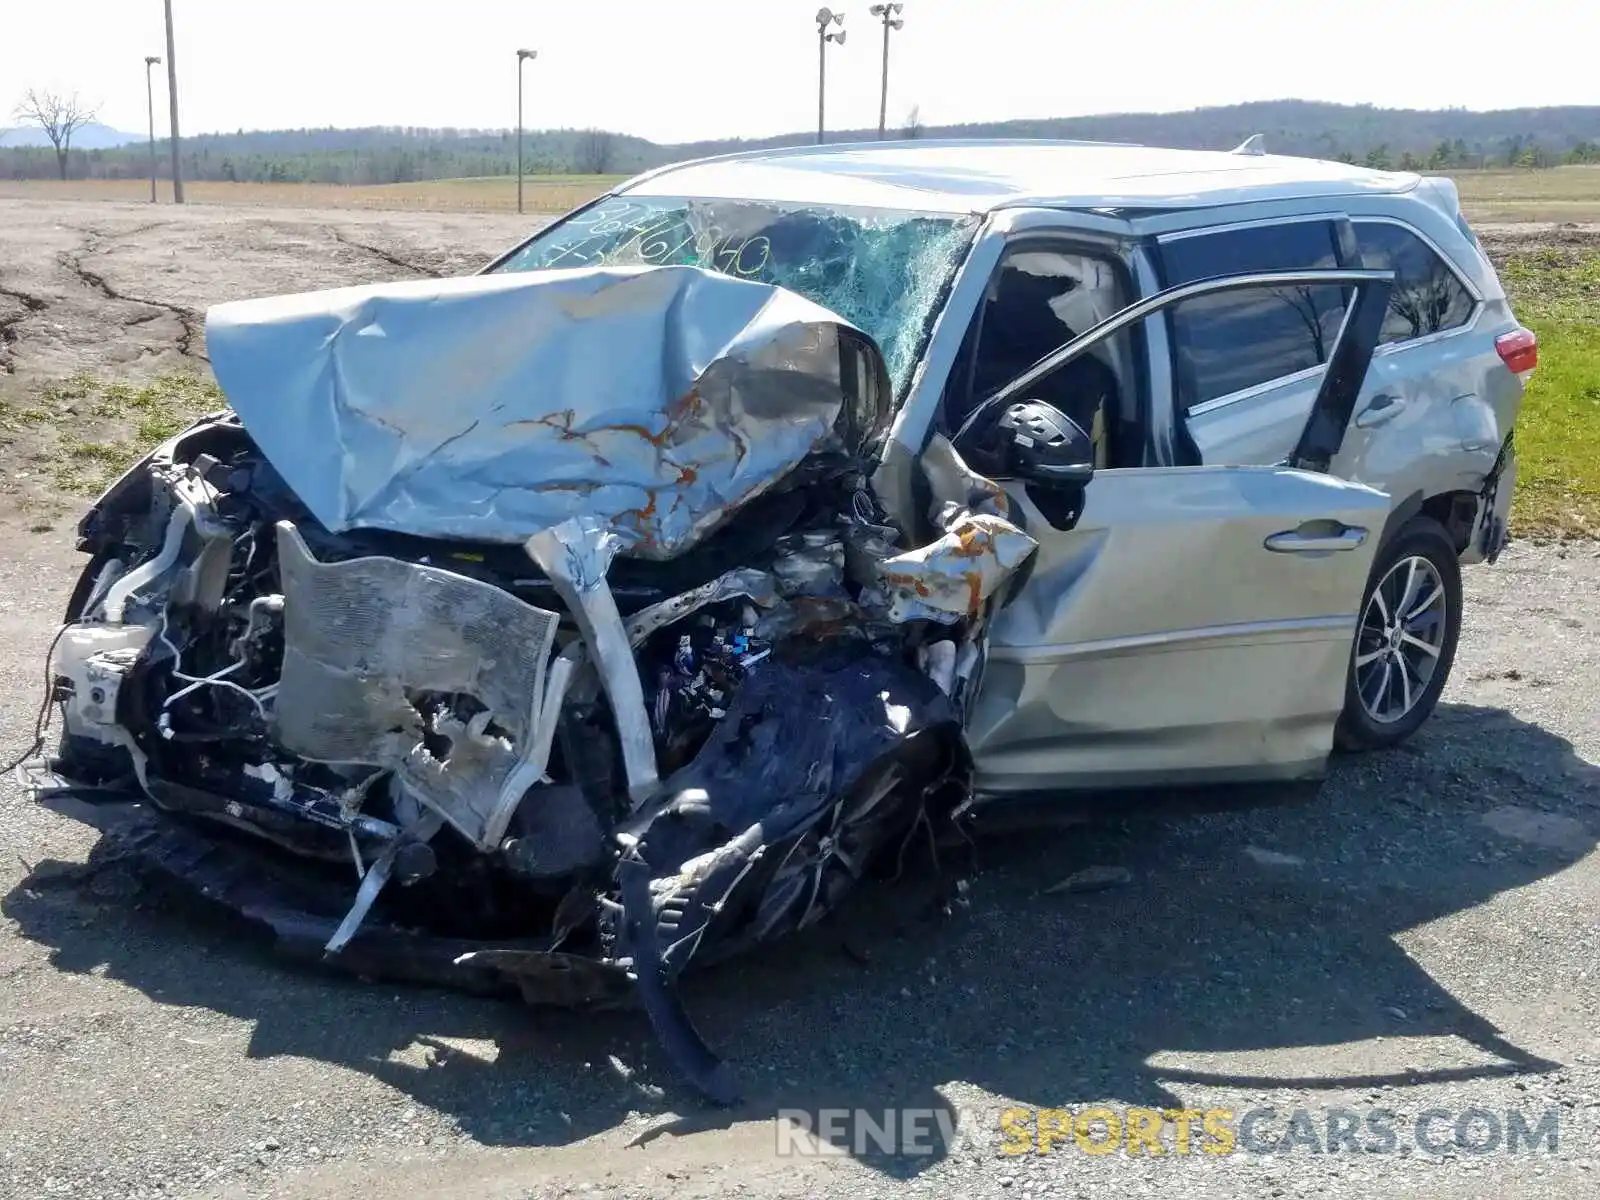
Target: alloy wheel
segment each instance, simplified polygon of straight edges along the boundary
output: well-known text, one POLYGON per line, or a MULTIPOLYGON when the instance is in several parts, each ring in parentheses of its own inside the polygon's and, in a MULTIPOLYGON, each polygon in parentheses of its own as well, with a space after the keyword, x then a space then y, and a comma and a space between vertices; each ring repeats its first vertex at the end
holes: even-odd
POLYGON ((1369 596, 1358 631, 1354 663, 1357 694, 1366 713, 1376 723, 1391 724, 1411 713, 1426 692, 1439 663, 1448 628, 1446 588, 1438 570, 1427 557, 1412 555, 1397 560, 1369 596))

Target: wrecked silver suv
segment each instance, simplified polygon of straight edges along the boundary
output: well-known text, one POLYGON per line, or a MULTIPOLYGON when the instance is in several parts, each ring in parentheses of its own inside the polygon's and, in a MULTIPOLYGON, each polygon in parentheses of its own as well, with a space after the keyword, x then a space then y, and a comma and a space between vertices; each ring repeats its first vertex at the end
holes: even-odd
POLYGON ((521 993, 534 1003, 642 1003, 676 1063, 708 1095, 731 1099, 734 1086, 675 1000, 680 972, 813 924, 870 866, 987 800, 1117 784, 1315 778, 1361 667, 1376 659, 1437 698, 1454 643, 1427 642, 1459 595, 1453 555, 1492 547, 1507 450, 1495 428, 1478 475, 1452 498, 1450 568, 1441 568, 1412 503, 1335 473, 1398 286, 1396 270, 1343 266, 1248 271, 1129 294, 1111 215, 1063 207, 1055 234, 1023 204, 964 212, 957 180, 941 192, 843 157, 844 199, 808 196, 830 160, 795 152, 800 171, 760 157, 712 166, 701 198, 650 177, 559 222, 477 276, 227 303, 207 316, 208 353, 232 407, 167 442, 98 500, 79 530, 89 561, 50 656, 65 731, 44 800, 121 836, 155 866, 272 931, 281 947, 361 972, 521 993), (1282 450, 1267 463, 1186 461, 1136 365, 1174 310, 1194 302, 1281 305, 1323 339, 1313 387, 1282 450), (1049 346, 996 375, 1038 331, 992 320, 997 295, 1018 288, 1043 295, 1049 346), (1381 648, 1367 637, 1373 595, 1384 614, 1381 648))

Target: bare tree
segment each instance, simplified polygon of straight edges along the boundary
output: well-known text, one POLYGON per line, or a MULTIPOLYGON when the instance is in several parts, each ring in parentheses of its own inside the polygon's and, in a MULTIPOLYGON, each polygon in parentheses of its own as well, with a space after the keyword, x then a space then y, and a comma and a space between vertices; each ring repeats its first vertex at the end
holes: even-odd
POLYGON ((920 105, 913 105, 907 114, 902 131, 902 137, 906 139, 916 139, 921 137, 923 132, 923 123, 920 117, 920 105))
POLYGON ((576 153, 576 164, 580 173, 597 175, 609 173, 613 164, 614 150, 614 135, 606 131, 593 128, 581 133, 576 153))
POLYGON ((60 179, 65 180, 72 136, 78 130, 93 121, 96 115, 96 109, 83 106, 75 92, 69 98, 53 92, 28 89, 15 111, 15 118, 21 122, 37 125, 50 141, 56 154, 60 179))
POLYGON ((1327 317, 1342 310, 1345 303, 1338 288, 1298 286, 1291 289, 1271 289, 1269 294, 1291 307, 1305 326, 1319 362, 1326 362, 1330 348, 1327 344, 1327 317))

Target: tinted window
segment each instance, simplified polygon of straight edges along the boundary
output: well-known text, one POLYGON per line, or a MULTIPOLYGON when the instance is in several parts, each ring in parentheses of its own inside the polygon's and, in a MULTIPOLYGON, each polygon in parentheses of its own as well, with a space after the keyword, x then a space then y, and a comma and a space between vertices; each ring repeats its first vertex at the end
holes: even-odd
MULTIPOLYGON (((1180 412, 1215 398, 1325 363, 1337 336, 1345 305, 1344 289, 1333 287, 1282 287, 1259 289, 1202 297, 1176 305, 1169 310, 1180 412)), ((1167 286, 1227 275, 1269 270, 1336 269, 1339 265, 1332 222, 1303 221, 1228 230, 1177 239, 1161 246, 1162 272, 1167 286)))
POLYGON ((1393 270, 1396 276, 1380 338, 1381 344, 1403 341, 1463 325, 1470 317, 1476 302, 1457 276, 1419 236, 1399 226, 1386 223, 1357 223, 1355 229, 1365 268, 1393 270))
POLYGON ((1257 225, 1178 238, 1160 246, 1165 281, 1169 286, 1217 276, 1256 271, 1327 268, 1338 268, 1336 235, 1331 222, 1314 220, 1272 225, 1257 225))

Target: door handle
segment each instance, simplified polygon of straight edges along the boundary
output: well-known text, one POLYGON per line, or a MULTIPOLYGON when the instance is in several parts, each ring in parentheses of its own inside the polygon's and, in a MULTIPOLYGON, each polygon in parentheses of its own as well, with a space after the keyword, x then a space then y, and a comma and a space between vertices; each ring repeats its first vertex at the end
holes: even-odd
POLYGON ((1268 551, 1284 553, 1316 553, 1353 550, 1363 545, 1368 535, 1368 530, 1361 527, 1346 526, 1336 533, 1318 532, 1312 533, 1295 530, 1281 532, 1268 536, 1263 543, 1268 551))
POLYGON ((1367 406, 1355 419, 1354 424, 1360 428, 1371 428, 1386 422, 1400 413, 1406 405, 1406 401, 1402 398, 1393 395, 1381 394, 1374 397, 1367 406))

